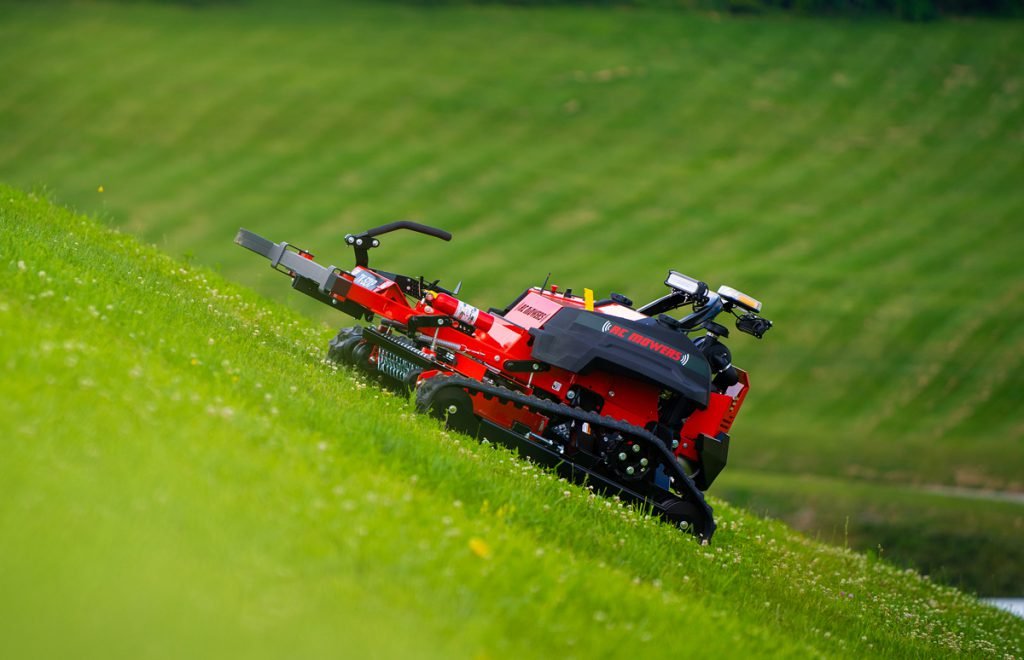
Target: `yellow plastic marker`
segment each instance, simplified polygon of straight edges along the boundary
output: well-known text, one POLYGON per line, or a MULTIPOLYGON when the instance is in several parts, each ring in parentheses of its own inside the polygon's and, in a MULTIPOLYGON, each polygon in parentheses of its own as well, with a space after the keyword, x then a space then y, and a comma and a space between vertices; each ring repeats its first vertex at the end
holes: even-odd
POLYGON ((594 294, 592 290, 588 288, 584 288, 584 295, 585 311, 594 311, 594 294))

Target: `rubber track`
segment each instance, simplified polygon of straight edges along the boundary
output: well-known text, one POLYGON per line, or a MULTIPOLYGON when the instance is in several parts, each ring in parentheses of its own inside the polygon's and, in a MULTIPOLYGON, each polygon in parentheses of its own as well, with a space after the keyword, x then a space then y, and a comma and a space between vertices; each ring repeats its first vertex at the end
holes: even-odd
MULTIPOLYGON (((661 454, 662 461, 673 480, 672 484, 683 500, 692 503, 705 515, 706 519, 700 527, 707 532, 701 536, 709 541, 715 529, 712 509, 692 480, 683 470, 677 459, 659 438, 646 430, 620 420, 513 391, 507 388, 456 375, 451 376, 437 375, 419 385, 416 396, 417 407, 423 412, 429 411, 430 404, 440 390, 451 387, 495 397, 513 404, 550 417, 565 417, 588 423, 592 426, 616 431, 641 440, 661 454)), ((661 508, 660 503, 647 500, 657 508, 661 508)))

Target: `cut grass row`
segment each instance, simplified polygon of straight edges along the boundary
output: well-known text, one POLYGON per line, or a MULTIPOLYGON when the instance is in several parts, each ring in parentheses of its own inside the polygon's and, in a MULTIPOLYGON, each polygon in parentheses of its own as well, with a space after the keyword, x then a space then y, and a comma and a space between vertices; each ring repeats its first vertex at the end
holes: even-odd
POLYGON ((6 492, 0 503, 0 634, 17 657, 66 655, 171 656, 371 654, 377 656, 580 656, 684 652, 697 644, 715 655, 747 654, 909 657, 1023 652, 1024 622, 882 562, 816 543, 718 502, 721 525, 714 547, 704 547, 668 527, 559 480, 509 455, 439 431, 433 421, 412 414, 411 405, 320 361, 321 343, 331 333, 202 269, 190 267, 37 198, 0 186, 0 364, 0 433, 5 446, 0 474, 6 492))

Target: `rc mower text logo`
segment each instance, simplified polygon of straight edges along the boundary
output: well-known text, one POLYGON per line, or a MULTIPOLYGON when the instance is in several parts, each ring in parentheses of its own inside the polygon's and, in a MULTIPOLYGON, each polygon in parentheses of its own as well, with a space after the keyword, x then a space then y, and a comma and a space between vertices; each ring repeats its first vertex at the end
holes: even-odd
POLYGON ((618 325, 610 321, 606 321, 602 326, 601 333, 609 333, 632 343, 637 344, 671 359, 678 361, 680 365, 685 365, 689 362, 690 354, 682 352, 670 346, 657 341, 640 333, 618 325))

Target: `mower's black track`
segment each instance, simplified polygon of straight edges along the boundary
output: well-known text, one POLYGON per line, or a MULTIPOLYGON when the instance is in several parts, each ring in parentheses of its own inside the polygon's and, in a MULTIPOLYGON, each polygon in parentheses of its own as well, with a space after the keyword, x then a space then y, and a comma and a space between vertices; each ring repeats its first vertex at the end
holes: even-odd
POLYGON ((674 492, 663 489, 649 480, 633 483, 624 483, 616 479, 594 462, 590 466, 575 462, 558 450, 556 442, 546 446, 536 439, 498 426, 476 416, 482 427, 476 435, 500 442, 539 462, 545 463, 578 482, 586 481, 606 493, 649 506, 662 517, 675 524, 685 521, 690 524, 690 531, 705 541, 710 541, 715 529, 712 509, 706 502, 703 495, 662 440, 649 432, 626 422, 472 379, 455 375, 437 375, 420 384, 416 395, 417 407, 423 412, 430 412, 433 404, 445 390, 458 390, 467 394, 479 393, 487 398, 496 397, 501 403, 509 403, 553 419, 572 419, 587 423, 594 427, 618 432, 652 450, 671 479, 674 492))

